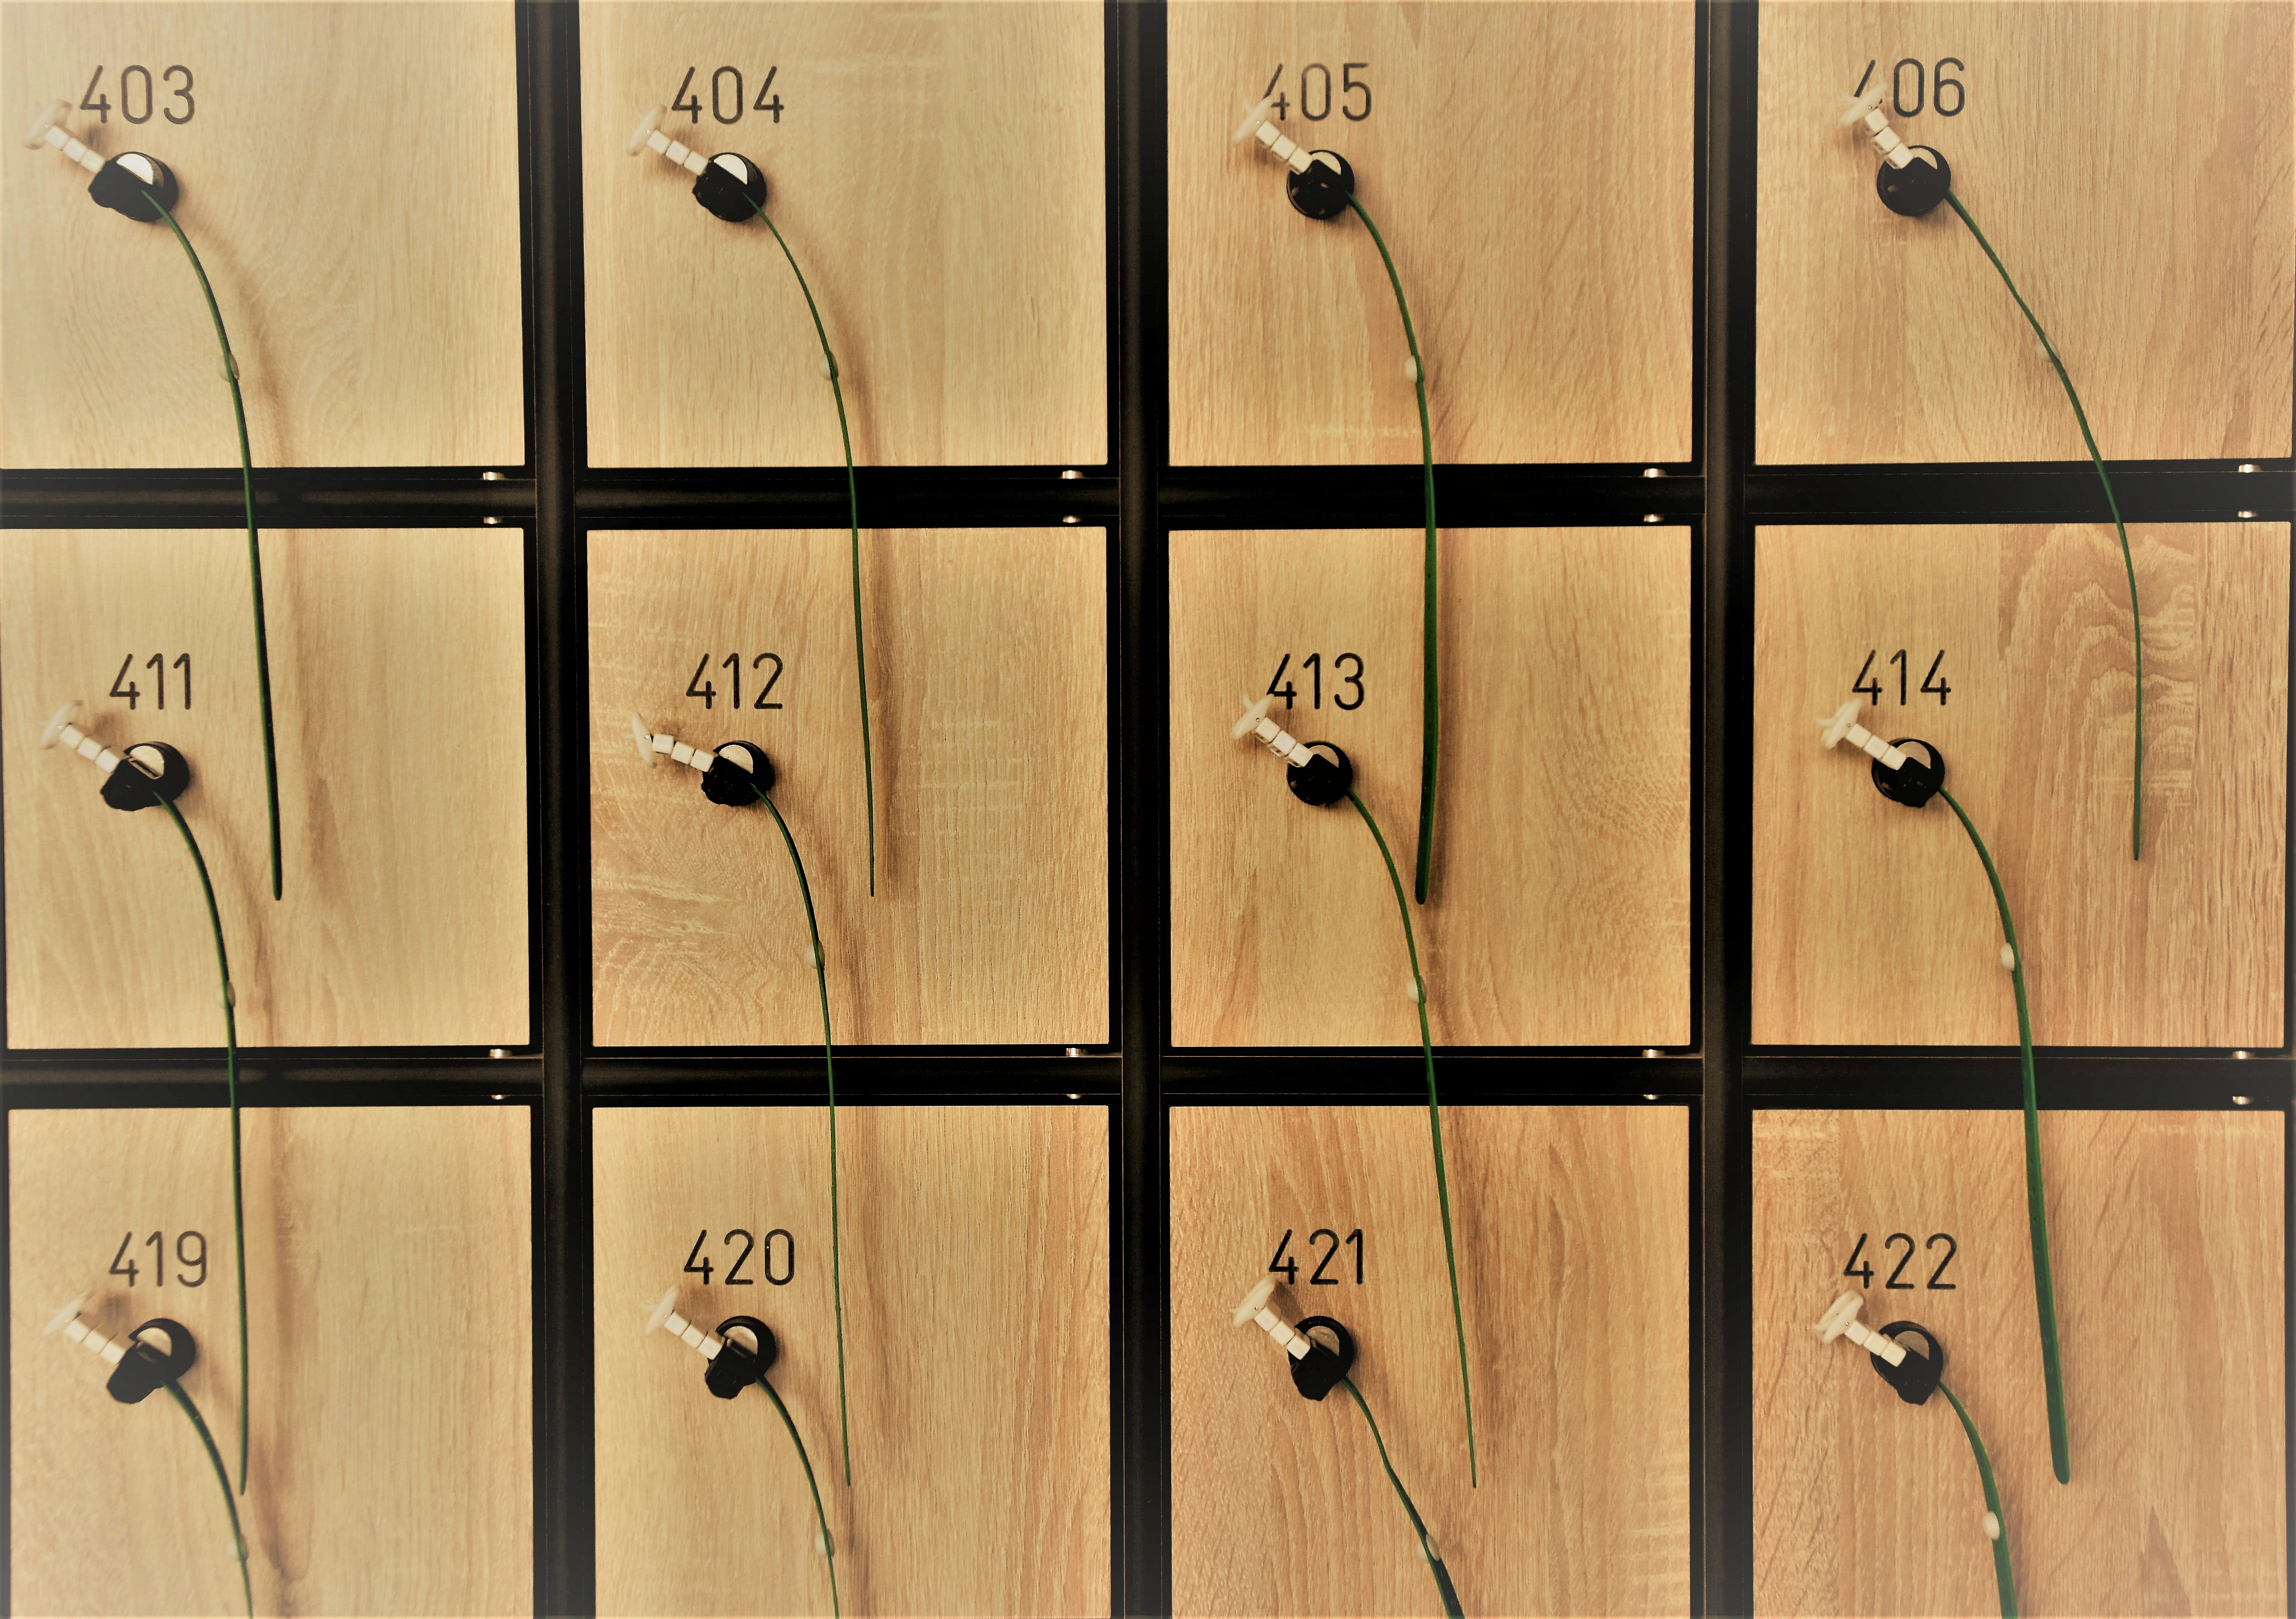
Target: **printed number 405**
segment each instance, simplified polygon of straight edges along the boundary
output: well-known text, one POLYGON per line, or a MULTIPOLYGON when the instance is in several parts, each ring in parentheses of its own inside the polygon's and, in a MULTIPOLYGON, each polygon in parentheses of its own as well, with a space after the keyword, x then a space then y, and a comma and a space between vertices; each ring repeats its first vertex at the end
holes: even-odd
MULTIPOLYGON (((1328 1246, 1324 1247, 1322 1259, 1308 1278, 1310 1285, 1340 1285, 1342 1277, 1325 1275, 1343 1242, 1329 1227, 1314 1230, 1307 1242, 1312 1247, 1321 1239, 1328 1239, 1328 1246)), ((1294 1231, 1287 1229, 1268 1267, 1269 1272, 1283 1276, 1289 1285, 1298 1286, 1299 1260, 1284 1257, 1294 1231)), ((1364 1233, 1358 1227, 1346 1237, 1343 1244, 1355 1249, 1355 1282, 1360 1286, 1364 1281, 1364 1233)))
MULTIPOLYGON (((1957 1253, 1957 1240, 1948 1233, 1932 1233, 1926 1246, 1932 1249, 1940 1240, 1948 1245, 1946 1252, 1931 1274, 1925 1287, 1931 1290, 1956 1290, 1957 1284, 1942 1280, 1947 1267, 1957 1253)), ((1883 1247, 1885 1250, 1902 1241, 1906 1249, 1882 1285, 1889 1289, 1913 1290, 1915 1283, 1898 1280, 1915 1254, 1915 1239, 1907 1233, 1892 1233, 1884 1239, 1883 1247)), ((1868 1238, 1867 1233, 1860 1233, 1857 1244, 1841 1274, 1859 1280, 1862 1286, 1871 1286, 1874 1271, 1871 1261, 1862 1265, 1858 1262, 1868 1238)))

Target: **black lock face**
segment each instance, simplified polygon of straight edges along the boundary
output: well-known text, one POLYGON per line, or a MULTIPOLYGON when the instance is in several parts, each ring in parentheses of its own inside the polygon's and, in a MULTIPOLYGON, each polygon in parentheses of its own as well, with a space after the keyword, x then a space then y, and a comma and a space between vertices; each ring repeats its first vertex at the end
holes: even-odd
POLYGON ((1303 802, 1319 807, 1330 806, 1345 798, 1353 783, 1352 765, 1344 752, 1331 743, 1319 741, 1307 744, 1316 755, 1308 765, 1287 765, 1286 782, 1292 794, 1303 802))
POLYGON ((1290 1360, 1292 1378, 1299 1392, 1308 1399, 1321 1402, 1353 1366, 1357 1352, 1350 1334, 1334 1319, 1316 1315, 1300 1321, 1296 1329, 1311 1344, 1306 1357, 1290 1360), (1335 1338, 1339 1346, 1336 1352, 1316 1341, 1316 1334, 1313 1329, 1321 1329, 1335 1338))
POLYGON ((1891 1322, 1880 1329, 1881 1337, 1898 1341, 1901 1333, 1917 1336, 1922 1341, 1922 1347, 1901 1344, 1906 1352, 1903 1364, 1892 1367, 1880 1353, 1868 1353, 1875 1371, 1898 1392, 1904 1402, 1918 1405, 1924 1404, 1939 1384, 1946 1359, 1944 1345, 1925 1328, 1909 1320, 1891 1322))
POLYGON ((771 790, 776 778, 775 771, 764 750, 753 744, 736 740, 722 744, 712 750, 716 756, 701 781, 701 789, 709 801, 723 805, 737 807, 757 803, 757 793, 771 790))
POLYGON ((730 152, 719 154, 709 161, 695 182, 692 194, 703 208, 719 219, 738 224, 749 221, 767 204, 768 185, 761 171, 746 158, 730 152))
POLYGON ((1910 145, 1908 151, 1928 156, 1931 162, 1925 164, 1917 158, 1901 170, 1884 161, 1876 176, 1876 187, 1880 199, 1890 210, 1904 217, 1917 217, 1927 214, 1943 201, 1951 185, 1951 172, 1943 156, 1928 146, 1910 145))
POLYGON ((1319 150, 1311 152, 1309 168, 1304 172, 1286 171, 1286 193, 1294 209, 1308 217, 1320 220, 1330 219, 1346 210, 1354 188, 1353 170, 1343 157, 1334 152, 1319 150))
POLYGON ((133 745, 123 751, 122 762, 105 779, 100 791, 104 803, 116 810, 131 811, 156 807, 157 797, 173 803, 192 783, 188 763, 179 752, 165 743, 149 742, 133 745))
POLYGON ((1946 772, 1941 755, 1932 745, 1918 738, 1893 738, 1891 746, 1903 749, 1919 748, 1927 757, 1909 752, 1906 764, 1893 772, 1876 758, 1870 772, 1874 785, 1885 798, 1916 809, 1926 805, 1943 786, 1946 772))
POLYGON ((162 217, 152 199, 172 213, 179 195, 176 178, 165 165, 144 153, 127 152, 107 161, 90 184, 87 193, 97 203, 142 223, 156 223, 162 217))
POLYGON ((752 1316, 739 1315, 719 1321, 714 1332, 724 1343, 718 1354, 709 1361, 705 1372, 705 1384, 715 1396, 727 1400, 735 1398, 773 1364, 777 1356, 777 1344, 768 1327, 752 1316), (754 1351, 733 1334, 735 1329, 743 1329, 755 1346, 754 1351))
POLYGON ((196 1344, 188 1329, 172 1320, 159 1317, 135 1327, 128 1336, 130 1342, 124 1358, 118 1363, 107 1383, 107 1390, 116 1401, 135 1404, 163 1386, 179 1380, 197 1361, 196 1344))

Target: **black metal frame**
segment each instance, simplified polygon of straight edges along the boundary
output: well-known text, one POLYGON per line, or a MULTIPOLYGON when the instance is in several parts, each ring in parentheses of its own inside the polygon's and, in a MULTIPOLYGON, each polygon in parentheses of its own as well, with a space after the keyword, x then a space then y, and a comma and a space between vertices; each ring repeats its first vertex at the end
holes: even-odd
MULTIPOLYGON (((1753 531, 1759 523, 2096 519, 2098 491, 2085 464, 1758 468, 1752 462, 1757 11, 1750 0, 1699 4, 1693 460, 1646 479, 1643 465, 1441 467, 1441 508, 1452 527, 1614 524, 1658 516, 1692 527, 1693 554, 1693 1046, 1652 1057, 1606 1049, 1460 1051, 1443 1055, 1446 1099, 1458 1103, 1640 1101, 1683 1108, 1692 1141, 1693 1605, 1704 1615, 1752 1610, 1751 1247, 1752 1111, 1775 1107, 1997 1108, 2015 1102, 2015 1059, 1997 1051, 1759 1050, 1750 1045, 1753 531)), ((510 1101, 533 1109, 536 1608, 581 1614, 594 1607, 590 1136, 593 1108, 632 1105, 811 1104, 819 1067, 808 1050, 600 1051, 590 1043, 586 555, 591 528, 842 526, 844 489, 833 470, 590 470, 586 450, 578 18, 568 0, 520 0, 517 10, 529 454, 523 468, 258 470, 258 507, 270 527, 512 525, 527 532, 532 993, 529 1043, 496 1058, 476 1049, 254 1051, 242 1079, 249 1106, 510 1101)), ((1167 428, 1164 9, 1160 0, 1107 0, 1105 41, 1111 461, 1093 468, 862 469, 858 490, 873 526, 1078 523, 1109 532, 1111 1046, 854 1050, 845 1059, 848 1100, 1061 1103, 1108 1109, 1111 1130, 1111 1590, 1118 1612, 1154 1615, 1170 1606, 1166 1108, 1342 1096, 1369 1103, 1421 1097, 1415 1053, 1176 1051, 1168 1041, 1167 533, 1172 528, 1413 527, 1419 514, 1416 469, 1171 468, 1167 428)), ((2290 1107, 2296 1067, 2278 1051, 2050 1051, 2038 1064, 2045 1105, 2095 1108, 2290 1107)), ((240 513, 228 469, 125 473, 12 471, 0 492, 0 527, 232 526, 240 513)), ((11 1052, 4 1108, 216 1106, 223 1098, 212 1051, 11 1052)), ((2116 485, 2131 519, 2296 519, 2296 462, 2283 455, 2244 475, 2227 462, 2115 463, 2116 485)))

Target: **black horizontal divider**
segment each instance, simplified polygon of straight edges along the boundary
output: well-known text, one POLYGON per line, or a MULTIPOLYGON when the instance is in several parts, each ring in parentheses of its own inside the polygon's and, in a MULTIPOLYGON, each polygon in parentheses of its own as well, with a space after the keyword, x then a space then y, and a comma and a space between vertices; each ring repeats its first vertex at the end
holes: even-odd
MULTIPOLYGON (((1693 1046, 1670 1050, 1440 1050, 1443 1097, 1450 1104, 1682 1107, 1696 1142, 1691 1177, 1692 1607, 1709 1615, 1752 1611, 1751 1145, 1755 1108, 2011 1108, 2018 1100, 2013 1050, 1767 1049, 1751 1043, 1754 556, 1759 525, 2100 521, 2096 476, 2086 463, 1761 467, 1753 463, 1757 9, 1751 0, 1700 0, 1696 151, 1694 460, 1674 464, 1439 465, 1438 496, 1447 527, 1687 525, 1693 531, 1693 1046)), ((254 1050, 244 1056, 250 1107, 398 1104, 522 1105, 533 1108, 536 1611, 581 1615, 595 1608, 590 1125, 599 1106, 811 1105, 820 1079, 815 1048, 595 1050, 591 1043, 586 545, 594 529, 843 527, 846 490, 839 468, 589 469, 586 461, 578 10, 569 0, 517 0, 529 457, 524 466, 256 469, 258 519, 267 527, 517 526, 528 529, 531 944, 536 962, 529 1045, 520 1049, 254 1050)), ((865 527, 1083 526, 1109 530, 1111 1047, 871 1047, 840 1051, 840 1101, 890 1105, 1029 1103, 1110 1108, 1111 1591, 1118 1613, 1168 1613, 1172 1599, 1167 1109, 1284 1103, 1415 1104, 1425 1097, 1417 1051, 1177 1050, 1168 1044, 1168 535, 1211 528, 1416 527, 1422 516, 1417 466, 1174 468, 1168 463, 1165 8, 1160 0, 1106 0, 1110 461, 1089 466, 861 467, 856 476, 865 527)), ((2046 1108, 2290 1109, 2296 1072, 2285 1041, 2274 1051, 2043 1050, 2036 1066, 2046 1108)), ((242 519, 237 470, 219 467, 101 472, 24 470, 0 476, 0 527, 236 527, 242 519)), ((224 1099, 217 1054, 202 1050, 8 1052, 4 1108, 215 1107, 224 1099)), ((2123 511, 2132 521, 2296 521, 2296 459, 2111 463, 2123 511)))

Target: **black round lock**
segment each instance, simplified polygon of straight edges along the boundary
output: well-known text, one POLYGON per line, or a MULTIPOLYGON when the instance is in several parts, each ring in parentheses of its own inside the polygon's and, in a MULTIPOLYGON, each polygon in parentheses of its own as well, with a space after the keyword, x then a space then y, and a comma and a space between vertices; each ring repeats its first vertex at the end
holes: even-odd
POLYGON ((719 1353, 706 1364, 705 1385, 719 1399, 732 1400, 753 1382, 777 1360, 777 1343, 769 1329, 755 1317, 740 1314, 720 1321, 713 1330, 723 1342, 719 1353), (754 1341, 754 1351, 729 1335, 736 1329, 746 1329, 754 1341))
POLYGON ((1352 168, 1341 154, 1318 149, 1310 153, 1311 161, 1306 172, 1286 171, 1286 194, 1295 209, 1308 217, 1320 220, 1330 219, 1346 210, 1355 185, 1352 168))
POLYGON ((188 763, 179 752, 166 743, 144 742, 125 748, 120 764, 105 778, 100 792, 104 802, 115 810, 132 811, 154 807, 160 798, 173 803, 192 784, 188 763))
POLYGON ((1868 1352, 1874 1369, 1890 1385, 1905 1402, 1923 1405, 1939 1386, 1947 1355, 1942 1343, 1929 1329, 1912 1321, 1893 1321, 1880 1329, 1881 1337, 1895 1340, 1901 1331, 1919 1335, 1931 1353, 1900 1344, 1906 1351, 1903 1363, 1893 1367, 1878 1353, 1868 1352))
POLYGON ((1357 1353, 1353 1339, 1342 1324, 1331 1317, 1313 1316, 1298 1322, 1296 1329, 1310 1342, 1306 1357, 1291 1359, 1291 1374, 1296 1388, 1307 1399, 1321 1402, 1352 1367, 1357 1353), (1316 1341, 1311 1329, 1326 1329, 1335 1339, 1339 1346, 1336 1352, 1316 1341))
POLYGON ((775 780, 775 769, 762 748, 754 744, 737 740, 723 744, 712 750, 716 756, 701 781, 705 797, 715 804, 736 807, 755 804, 758 793, 771 790, 775 780))
POLYGON ((152 200, 172 212, 179 196, 177 182, 170 170, 160 161, 145 154, 130 151, 107 160, 88 186, 88 195, 99 204, 142 223, 157 223, 162 216, 152 200))
POLYGON ((1931 147, 1913 145, 1906 150, 1928 155, 1931 161, 1928 165, 1916 159, 1901 170, 1884 161, 1876 175, 1876 189, 1881 200, 1890 210, 1904 217, 1920 217, 1931 211, 1944 200, 1951 186, 1951 171, 1944 157, 1931 147))
POLYGON ((1944 760, 1934 746, 1918 738, 1894 738, 1890 745, 1900 749, 1917 748, 1926 751, 1927 760, 1909 753, 1905 765, 1892 772, 1879 758, 1874 761, 1870 773, 1874 785, 1884 797, 1910 807, 1922 808, 1942 788, 1946 776, 1944 760))
POLYGON ((1318 741, 1307 744, 1316 755, 1306 765, 1291 764, 1286 766, 1286 782, 1292 794, 1304 803, 1319 807, 1330 806, 1345 798, 1354 781, 1352 765, 1344 752, 1330 742, 1318 741))
POLYGON ((736 153, 723 152, 710 159, 694 183, 692 193, 697 202, 718 219, 738 224, 747 222, 764 208, 769 192, 767 179, 754 163, 736 153))
POLYGON ((116 1365, 105 1386, 114 1399, 123 1403, 135 1404, 163 1386, 177 1381, 197 1361, 197 1345, 188 1329, 167 1318, 155 1318, 135 1328, 128 1335, 129 1343, 123 1359, 116 1365), (168 1346, 164 1352, 144 1337, 145 1334, 158 1332, 168 1346))

